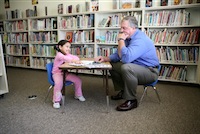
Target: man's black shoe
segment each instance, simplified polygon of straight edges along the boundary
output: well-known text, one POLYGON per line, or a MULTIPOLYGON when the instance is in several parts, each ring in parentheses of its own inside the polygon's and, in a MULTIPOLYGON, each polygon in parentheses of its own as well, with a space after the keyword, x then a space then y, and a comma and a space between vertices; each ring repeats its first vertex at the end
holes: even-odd
POLYGON ((122 104, 118 106, 117 106, 116 110, 119 111, 126 111, 136 108, 138 105, 138 103, 136 99, 134 100, 128 100, 126 101, 122 104))
POLYGON ((121 91, 115 96, 111 96, 111 99, 114 100, 118 100, 123 99, 122 94, 123 96, 123 91, 121 91))

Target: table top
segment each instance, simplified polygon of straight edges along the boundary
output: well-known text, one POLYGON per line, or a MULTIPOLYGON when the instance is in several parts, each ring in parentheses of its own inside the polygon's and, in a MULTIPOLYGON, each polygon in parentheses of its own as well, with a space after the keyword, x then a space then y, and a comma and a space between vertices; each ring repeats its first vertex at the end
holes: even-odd
POLYGON ((99 70, 97 69, 102 70, 111 70, 112 68, 112 64, 111 66, 110 62, 105 62, 97 63, 93 61, 95 60, 90 58, 90 59, 85 58, 87 59, 82 59, 80 60, 84 63, 82 64, 67 63, 67 62, 61 65, 59 68, 63 70, 72 69, 81 69, 88 70, 86 69, 91 70, 99 70))

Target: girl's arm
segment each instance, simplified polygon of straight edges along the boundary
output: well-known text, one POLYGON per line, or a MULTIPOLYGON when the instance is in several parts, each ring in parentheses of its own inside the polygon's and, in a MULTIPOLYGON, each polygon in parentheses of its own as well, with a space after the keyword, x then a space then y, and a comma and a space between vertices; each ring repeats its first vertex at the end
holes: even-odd
POLYGON ((63 55, 63 54, 59 52, 57 55, 57 57, 58 59, 63 61, 64 62, 70 62, 68 63, 72 62, 76 62, 76 63, 80 62, 80 58, 79 60, 78 56, 73 55, 69 54, 67 55, 63 55))

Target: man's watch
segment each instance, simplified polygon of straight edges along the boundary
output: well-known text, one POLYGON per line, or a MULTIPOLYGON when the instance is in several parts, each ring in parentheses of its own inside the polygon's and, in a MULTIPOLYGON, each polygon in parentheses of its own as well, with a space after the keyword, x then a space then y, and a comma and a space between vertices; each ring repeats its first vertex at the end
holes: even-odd
POLYGON ((119 38, 118 41, 123 40, 125 40, 123 38, 119 38))

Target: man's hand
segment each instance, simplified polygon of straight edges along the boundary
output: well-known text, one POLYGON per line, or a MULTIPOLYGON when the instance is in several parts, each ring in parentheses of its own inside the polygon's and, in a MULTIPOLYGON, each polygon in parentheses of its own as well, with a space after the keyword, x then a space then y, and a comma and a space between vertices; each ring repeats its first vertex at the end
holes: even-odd
POLYGON ((107 57, 99 56, 95 58, 94 57, 95 62, 107 62, 111 60, 107 57))

